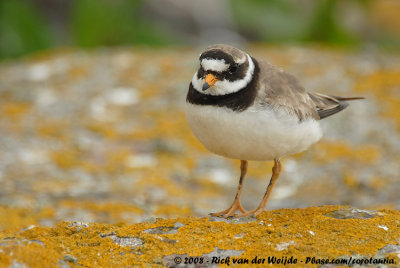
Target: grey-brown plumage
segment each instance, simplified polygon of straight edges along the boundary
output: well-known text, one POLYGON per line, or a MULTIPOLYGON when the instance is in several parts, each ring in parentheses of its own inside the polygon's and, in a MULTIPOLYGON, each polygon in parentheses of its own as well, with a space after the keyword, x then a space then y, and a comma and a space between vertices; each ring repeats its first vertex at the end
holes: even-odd
POLYGON ((285 71, 263 61, 259 61, 260 70, 259 81, 257 85, 257 91, 258 93, 254 104, 262 105, 265 104, 275 109, 284 109, 287 113, 296 115, 300 121, 311 117, 317 120, 330 116, 346 108, 348 104, 346 101, 350 100, 363 99, 362 97, 353 97, 349 98, 326 95, 318 93, 311 93, 306 91, 300 84, 297 78, 285 71))

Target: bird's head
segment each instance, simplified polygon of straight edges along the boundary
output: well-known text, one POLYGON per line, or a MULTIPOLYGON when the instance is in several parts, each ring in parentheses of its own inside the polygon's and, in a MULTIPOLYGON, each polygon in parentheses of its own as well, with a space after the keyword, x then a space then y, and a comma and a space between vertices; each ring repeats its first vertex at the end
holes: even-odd
POLYGON ((200 67, 193 77, 192 82, 193 87, 202 94, 213 95, 224 95, 234 93, 246 87, 250 82, 252 80, 255 67, 252 58, 246 53, 233 47, 226 45, 214 45, 207 48, 200 56, 200 67))

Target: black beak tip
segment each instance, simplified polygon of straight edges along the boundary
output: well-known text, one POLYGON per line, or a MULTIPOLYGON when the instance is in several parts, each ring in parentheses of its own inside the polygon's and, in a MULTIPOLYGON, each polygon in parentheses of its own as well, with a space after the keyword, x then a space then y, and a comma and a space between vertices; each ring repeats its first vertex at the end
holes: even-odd
POLYGON ((206 81, 203 85, 202 89, 203 91, 207 90, 210 86, 206 81))

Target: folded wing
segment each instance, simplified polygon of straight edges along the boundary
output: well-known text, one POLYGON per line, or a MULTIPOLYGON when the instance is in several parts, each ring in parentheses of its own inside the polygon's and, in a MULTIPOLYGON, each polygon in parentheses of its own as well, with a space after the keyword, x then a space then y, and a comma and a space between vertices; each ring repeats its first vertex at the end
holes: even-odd
POLYGON ((347 102, 352 100, 365 99, 362 97, 343 97, 327 95, 322 94, 318 93, 308 93, 308 94, 314 103, 317 111, 320 118, 321 119, 325 118, 337 113, 344 109, 349 105, 347 102))

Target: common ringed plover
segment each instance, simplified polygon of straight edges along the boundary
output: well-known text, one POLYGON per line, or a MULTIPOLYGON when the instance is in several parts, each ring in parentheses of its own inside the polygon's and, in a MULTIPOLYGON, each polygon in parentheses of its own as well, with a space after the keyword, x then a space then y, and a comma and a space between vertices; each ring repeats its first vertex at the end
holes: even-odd
POLYGON ((332 115, 346 108, 349 100, 363 99, 359 97, 348 98, 308 92, 303 88, 295 77, 281 69, 261 60, 257 60, 246 53, 231 46, 218 44, 208 47, 200 56, 200 67, 193 77, 189 87, 186 102, 186 114, 189 125, 193 133, 204 146, 213 153, 226 157, 241 160, 241 173, 235 198, 230 208, 210 215, 227 217, 232 216, 240 217, 260 214, 265 208, 273 187, 279 177, 282 166, 279 159, 285 156, 302 152, 321 138, 322 132, 319 124, 319 120, 332 115), (247 169, 248 160, 261 161, 274 160, 271 179, 261 202, 257 208, 247 212, 242 206, 240 200, 243 182, 247 169), (239 209, 242 214, 234 214, 239 209))

